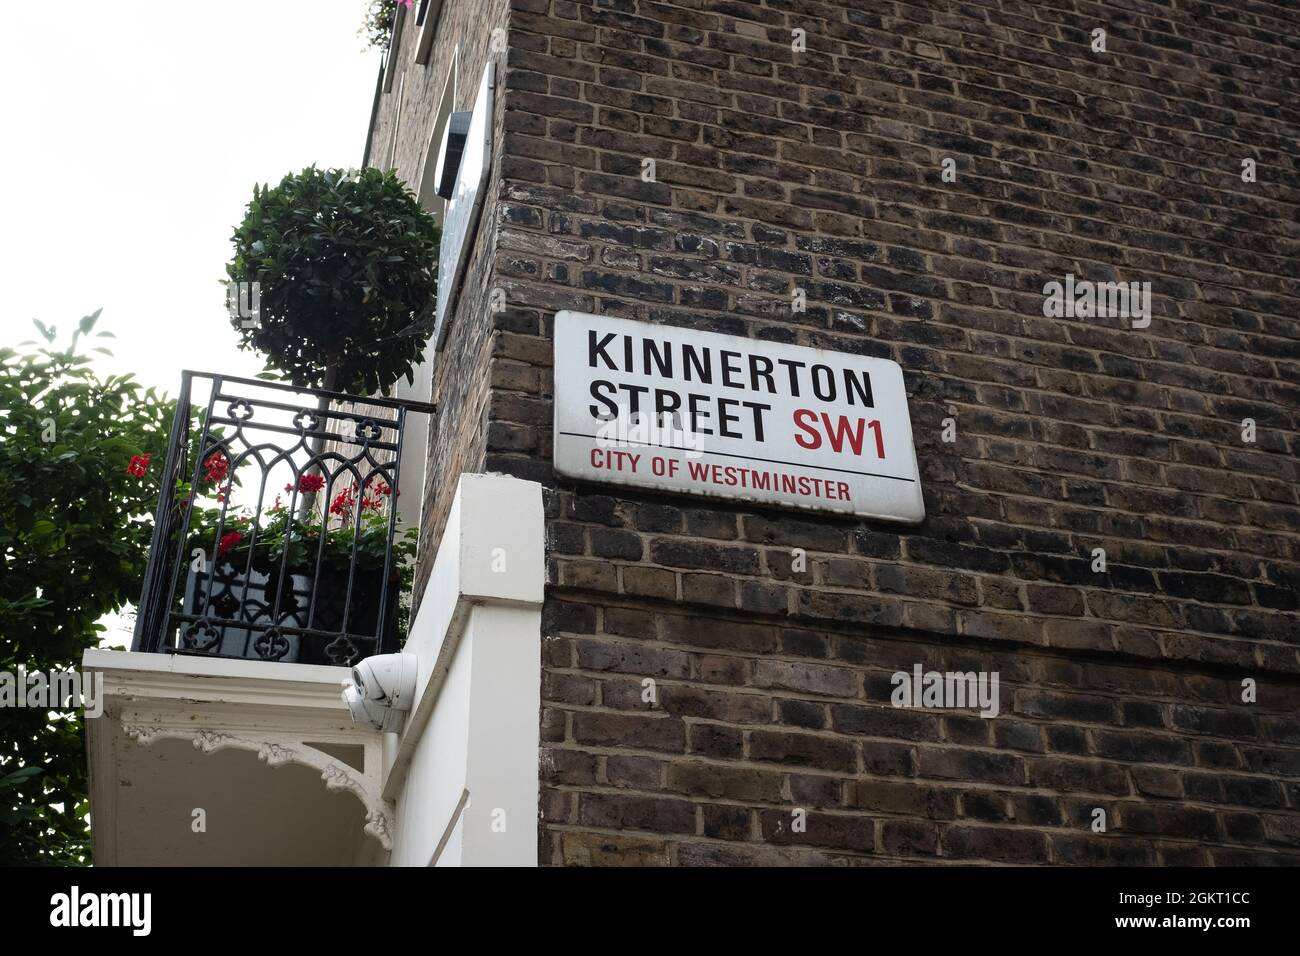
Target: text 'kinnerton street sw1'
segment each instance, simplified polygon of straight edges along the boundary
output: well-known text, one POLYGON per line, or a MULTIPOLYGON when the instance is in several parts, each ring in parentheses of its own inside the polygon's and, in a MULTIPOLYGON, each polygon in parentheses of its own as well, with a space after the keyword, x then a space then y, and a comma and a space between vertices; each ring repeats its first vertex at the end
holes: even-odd
POLYGON ((554 463, 558 474, 578 479, 913 523, 924 519, 924 507, 901 368, 894 361, 669 326, 563 311, 556 315, 554 463))

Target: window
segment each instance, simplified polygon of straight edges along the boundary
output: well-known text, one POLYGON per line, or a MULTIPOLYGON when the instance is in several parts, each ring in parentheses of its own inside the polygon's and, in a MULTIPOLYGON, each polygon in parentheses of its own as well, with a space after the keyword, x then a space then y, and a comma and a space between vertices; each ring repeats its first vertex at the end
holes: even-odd
POLYGON ((438 160, 438 153, 448 120, 454 109, 456 93, 458 58, 458 50, 452 55, 452 62, 421 162, 421 172, 418 184, 418 196, 422 206, 434 215, 441 227, 444 221, 446 201, 437 195, 435 176, 438 160))
POLYGON ((422 65, 428 65, 440 12, 443 5, 443 0, 420 0, 416 21, 421 30, 416 44, 415 61, 422 65))
MULTIPOLYGON (((436 192, 435 173, 442 136, 455 102, 458 52, 453 52, 451 65, 423 157, 417 167, 419 171, 418 194, 421 205, 433 215, 442 227, 446 203, 436 192)), ((412 493, 396 499, 402 527, 420 526, 424 501, 423 480, 426 473, 428 440, 428 429, 412 428, 405 434, 400 467, 404 485, 421 489, 419 493, 412 493)), ((397 397, 431 401, 434 361, 434 347, 431 341, 426 344, 424 361, 413 370, 414 382, 409 384, 404 377, 394 385, 393 394, 397 397)), ((397 120, 395 120, 394 139, 395 144, 397 120)), ((401 105, 399 92, 399 119, 401 105)))
POLYGON ((385 69, 383 83, 383 90, 386 94, 391 91, 401 44, 406 9, 403 3, 397 3, 389 45, 385 58, 385 69))
POLYGON ((396 148, 401 122, 404 91, 405 73, 403 73, 398 89, 391 134, 386 169, 395 169, 397 165, 396 160, 396 148))

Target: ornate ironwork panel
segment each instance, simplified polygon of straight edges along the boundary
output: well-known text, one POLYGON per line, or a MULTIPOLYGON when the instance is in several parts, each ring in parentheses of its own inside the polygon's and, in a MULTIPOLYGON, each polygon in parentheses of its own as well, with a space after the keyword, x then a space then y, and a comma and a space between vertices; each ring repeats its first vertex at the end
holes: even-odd
POLYGON ((397 537, 401 450, 408 412, 431 413, 433 407, 419 402, 361 397, 254 380, 186 371, 184 375, 162 478, 151 552, 138 608, 133 650, 347 666, 364 656, 398 649, 400 604, 413 541, 397 537), (195 379, 211 382, 206 405, 196 405, 192 398, 195 379))

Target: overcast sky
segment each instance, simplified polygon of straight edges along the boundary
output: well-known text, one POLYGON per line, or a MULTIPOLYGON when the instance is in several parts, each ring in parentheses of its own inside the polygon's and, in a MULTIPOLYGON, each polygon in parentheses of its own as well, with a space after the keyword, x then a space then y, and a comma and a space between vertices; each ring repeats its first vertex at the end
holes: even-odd
POLYGON ((365 50, 358 34, 367 0, 221 0, 217 3, 68 0, 57 4, 5 3, 0 9, 0 168, 6 188, 0 254, 6 295, 0 318, 0 343, 12 345, 31 336, 33 316, 69 332, 79 317, 102 306, 100 327, 118 335, 113 359, 97 357, 97 366, 116 372, 134 371, 141 380, 175 394, 182 368, 250 375, 262 367, 255 353, 240 352, 225 314, 223 280, 232 234, 256 183, 273 182, 303 167, 360 165, 380 54, 365 50))
MULTIPOLYGON (((113 357, 94 356, 101 372, 134 372, 141 381, 175 395, 183 368, 251 375, 263 367, 256 354, 239 351, 224 308, 224 266, 231 254, 230 238, 256 183, 276 183, 284 174, 314 163, 323 167, 361 165, 380 53, 365 50, 358 34, 367 0, 221 0, 217 3, 70 0, 55 5, 4 3, 0 10, 0 170, 6 188, 0 246, 5 302, 0 314, 0 344, 11 345, 35 336, 33 316, 67 334, 82 315, 103 307, 99 328, 114 332, 113 357)), ((130 620, 111 614, 105 646, 129 645, 130 620)))

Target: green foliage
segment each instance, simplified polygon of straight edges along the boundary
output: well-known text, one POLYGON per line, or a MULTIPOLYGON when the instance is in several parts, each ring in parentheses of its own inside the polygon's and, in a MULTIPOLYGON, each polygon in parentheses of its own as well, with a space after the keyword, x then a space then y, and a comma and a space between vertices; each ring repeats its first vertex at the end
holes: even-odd
POLYGON ((362 25, 358 31, 367 48, 378 48, 386 50, 389 45, 398 0, 369 0, 362 25))
MULTIPOLYGON (((99 311, 81 320, 66 349, 55 348, 56 330, 36 322, 44 342, 0 349, 0 620, 0 671, 79 669, 82 651, 99 643, 102 616, 138 599, 151 533, 156 486, 126 471, 132 457, 153 452, 152 472, 159 471, 175 405, 126 375, 101 379, 88 368, 90 359, 78 352, 78 341, 112 338, 109 332, 94 332, 99 311)), ((0 709, 0 863, 79 864, 88 862, 86 765, 80 714, 51 717, 46 711, 26 707, 0 709)))
POLYGON ((416 319, 434 306, 436 291, 436 266, 440 234, 437 224, 393 173, 372 168, 356 171, 311 168, 286 176, 277 187, 258 186, 233 237, 235 256, 225 269, 230 280, 261 283, 260 315, 257 327, 242 328, 243 319, 232 317, 231 322, 241 336, 241 347, 263 353, 268 372, 280 372, 296 385, 367 394, 385 391, 401 377, 412 378, 413 368, 423 360, 423 335, 409 333, 416 319))
MULTIPOLYGON (((252 567, 261 573, 279 566, 287 550, 286 569, 291 573, 313 572, 319 551, 323 566, 345 571, 351 563, 354 544, 358 569, 383 570, 388 534, 388 494, 372 493, 367 489, 359 503, 354 490, 343 491, 327 504, 322 498, 319 507, 292 510, 279 504, 263 512, 253 535, 254 515, 249 509, 227 514, 219 530, 220 508, 197 500, 191 510, 189 543, 184 550, 187 554, 196 548, 210 551, 220 529, 222 537, 237 535, 223 555, 238 567, 243 567, 252 546, 252 567), (354 513, 360 504, 360 517, 354 521, 354 513), (326 537, 322 548, 320 542, 322 532, 326 537)), ((393 542, 394 571, 410 577, 409 559, 413 558, 416 529, 412 528, 393 542)), ((178 500, 183 497, 185 485, 178 485, 178 500)), ((378 478, 374 485, 387 488, 378 478)))
MULTIPOLYGON (((359 490, 356 481, 327 484, 325 477, 312 470, 300 477, 296 494, 291 483, 285 486, 286 501, 277 493, 274 505, 261 511, 222 504, 242 482, 226 455, 220 449, 208 455, 196 492, 190 482, 182 480, 175 483, 173 527, 180 528, 188 513, 188 536, 180 554, 193 555, 197 550, 223 564, 222 576, 242 576, 245 567, 277 579, 283 569, 288 574, 315 578, 318 556, 323 579, 347 574, 354 561, 357 572, 382 572, 385 565, 393 490, 378 472, 363 479, 359 490)), ((399 589, 398 634, 405 634, 419 529, 413 527, 394 535, 388 581, 399 589)), ((186 579, 179 577, 172 599, 179 610, 185 601, 186 579)))

